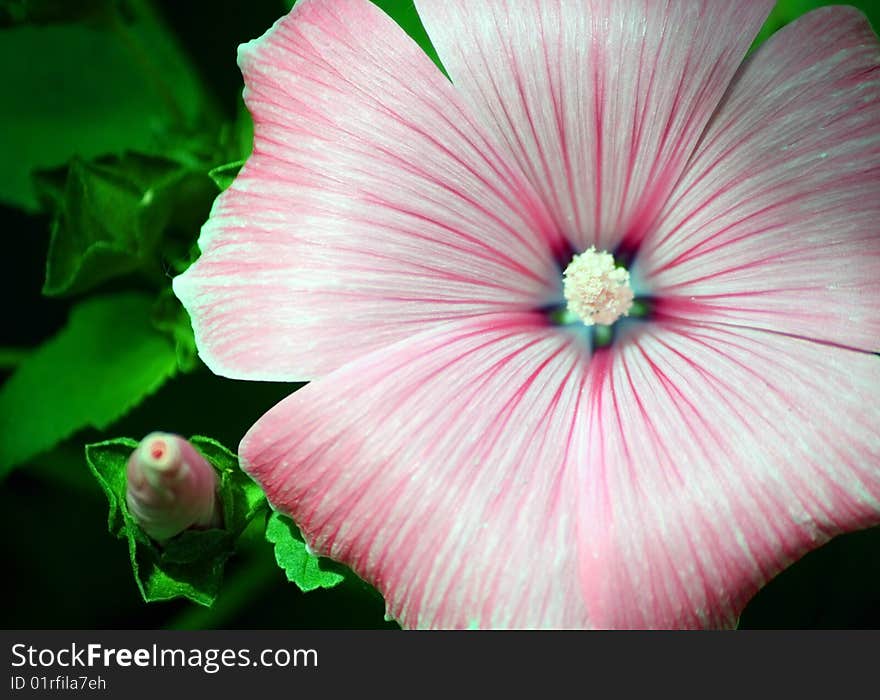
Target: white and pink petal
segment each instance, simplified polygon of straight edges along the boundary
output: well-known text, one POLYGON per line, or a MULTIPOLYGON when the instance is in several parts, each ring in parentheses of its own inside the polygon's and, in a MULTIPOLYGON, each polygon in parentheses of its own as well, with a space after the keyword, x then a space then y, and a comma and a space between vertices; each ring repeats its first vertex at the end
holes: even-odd
POLYGON ((314 550, 348 564, 385 595, 389 615, 411 628, 583 627, 589 624, 578 580, 577 545, 572 539, 579 518, 576 456, 568 449, 581 418, 582 388, 588 366, 588 351, 574 336, 560 333, 534 314, 505 314, 457 322, 372 354, 302 388, 265 415, 245 437, 238 451, 243 465, 261 485, 276 508, 292 515, 314 550))
POLYGON ((304 0, 263 37, 241 48, 240 61, 246 84, 245 99, 255 121, 255 151, 232 186, 218 200, 200 239, 201 257, 173 286, 191 314, 201 356, 216 373, 240 379, 301 380, 322 376, 354 358, 447 320, 506 310, 533 308, 559 296, 557 252, 565 245, 533 189, 473 117, 446 78, 392 20, 367 0, 304 0))
POLYGON ((880 76, 880 44, 864 16, 851 8, 834 7, 813 11, 776 33, 743 65, 653 231, 639 253, 637 275, 658 298, 661 311, 669 315, 761 328, 866 350, 880 350, 880 76))
POLYGON ((836 534, 880 522, 880 407, 875 389, 880 383, 880 359, 866 354, 759 331, 722 329, 686 322, 632 325, 612 347, 599 350, 590 358, 580 338, 546 324, 536 315, 502 315, 458 322, 365 357, 295 393, 264 416, 244 438, 239 456, 277 508, 294 516, 314 550, 348 564, 386 596, 389 613, 408 627, 724 627, 733 625, 751 595, 786 565, 836 534))
POLYGON ((749 46, 772 7, 773 1, 721 2, 710 0, 540 0, 415 0, 425 28, 453 82, 485 124, 497 132, 505 148, 535 186, 575 250, 636 247, 649 228, 679 176, 749 46))
POLYGON ((583 494, 578 541, 581 548, 581 578, 586 605, 593 625, 615 628, 727 627, 734 625, 747 602, 762 585, 802 555, 840 533, 880 524, 880 357, 772 333, 681 321, 644 325, 592 359, 590 416, 581 475, 583 494))

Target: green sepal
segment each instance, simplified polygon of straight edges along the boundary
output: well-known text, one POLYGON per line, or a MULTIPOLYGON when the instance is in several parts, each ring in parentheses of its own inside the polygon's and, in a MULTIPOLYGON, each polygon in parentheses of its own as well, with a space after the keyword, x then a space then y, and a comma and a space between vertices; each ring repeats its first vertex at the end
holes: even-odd
POLYGON ((203 436, 194 436, 189 440, 193 445, 220 473, 221 477, 219 489, 223 510, 225 529, 233 533, 237 539, 250 522, 259 512, 267 507, 265 496, 262 490, 240 467, 237 456, 216 440, 203 436))
POLYGON ((230 186, 238 174, 241 168, 244 164, 246 160, 239 160, 218 166, 210 170, 208 174, 214 182, 219 190, 223 191, 230 186))
POLYGON ((199 363, 194 335, 189 315, 175 295, 170 287, 161 292, 152 309, 152 324, 158 330, 169 335, 174 342, 178 368, 183 372, 189 372, 195 369, 199 363))
POLYGON ((66 168, 37 174, 37 189, 41 202, 54 211, 43 293, 48 296, 60 296, 85 291, 107 280, 138 270, 160 282, 165 282, 166 257, 188 257, 191 240, 185 240, 175 246, 175 240, 166 241, 166 235, 182 229, 193 238, 200 219, 207 214, 214 191, 210 181, 204 174, 174 160, 130 152, 120 157, 111 156, 91 161, 74 158, 66 168), (196 212, 198 218, 191 221, 177 221, 188 212, 196 212))
POLYGON ((331 588, 341 583, 345 577, 345 569, 329 559, 317 557, 309 551, 299 530, 291 519, 277 512, 273 512, 268 520, 266 528, 266 539, 274 545, 276 562, 284 571, 288 580, 296 584, 302 592, 307 592, 320 588, 331 588))
POLYGON ((253 149, 254 133, 253 119, 244 102, 240 99, 237 106, 236 116, 233 121, 224 123, 220 130, 216 152, 207 157, 215 158, 214 162, 220 159, 221 164, 209 169, 208 174, 218 189, 222 192, 230 186, 251 154, 253 149))
POLYGON ((147 602, 186 598, 205 606, 212 605, 220 589, 226 562, 235 550, 237 541, 253 518, 267 506, 260 488, 240 470, 235 455, 210 437, 194 436, 189 441, 218 473, 218 493, 223 515, 223 527, 200 530, 191 529, 160 543, 150 538, 140 527, 129 511, 126 501, 126 467, 128 458, 139 443, 129 438, 120 438, 86 446, 86 460, 91 471, 106 494, 109 504, 108 529, 116 537, 127 540, 133 573, 143 599, 147 602))

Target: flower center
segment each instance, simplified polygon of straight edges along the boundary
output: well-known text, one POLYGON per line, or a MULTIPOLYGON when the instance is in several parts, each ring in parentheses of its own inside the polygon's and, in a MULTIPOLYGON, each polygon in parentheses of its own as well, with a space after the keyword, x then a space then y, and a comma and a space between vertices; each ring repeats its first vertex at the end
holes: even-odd
POLYGON ((634 300, 634 293, 630 285, 630 276, 627 269, 615 266, 614 259, 610 253, 603 251, 596 251, 592 245, 587 251, 573 257, 563 274, 563 292, 569 311, 577 316, 586 326, 601 325, 611 325, 619 318, 628 314, 634 300))

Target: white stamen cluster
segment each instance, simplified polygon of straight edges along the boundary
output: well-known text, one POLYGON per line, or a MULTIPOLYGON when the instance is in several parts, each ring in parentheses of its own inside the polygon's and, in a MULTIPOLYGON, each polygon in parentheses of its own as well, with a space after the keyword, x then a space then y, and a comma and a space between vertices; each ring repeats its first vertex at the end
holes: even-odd
POLYGON ((605 251, 597 252, 592 245, 587 251, 573 257, 563 274, 563 291, 569 310, 580 318, 585 325, 590 326, 597 324, 610 325, 622 316, 627 315, 633 303, 634 293, 629 283, 630 275, 626 269, 615 266, 613 256, 605 251))

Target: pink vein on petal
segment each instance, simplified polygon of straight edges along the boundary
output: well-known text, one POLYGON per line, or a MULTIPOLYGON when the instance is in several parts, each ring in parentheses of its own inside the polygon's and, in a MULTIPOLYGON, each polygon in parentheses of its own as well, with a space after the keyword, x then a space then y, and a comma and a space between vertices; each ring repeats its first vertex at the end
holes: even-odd
POLYGON ((592 624, 602 627, 725 627, 734 625, 745 604, 765 582, 797 558, 841 532, 880 523, 880 439, 878 435, 880 366, 875 356, 757 330, 678 322, 661 322, 632 331, 603 354, 591 399, 588 434, 584 437, 580 479, 584 495, 579 523, 583 593, 592 624))
POLYGON ((297 392, 263 417, 239 447, 243 463, 275 505, 295 518, 315 550, 347 563, 384 593, 391 615, 409 627, 730 627, 754 592, 787 564, 838 533, 880 522, 880 439, 878 435, 880 364, 870 355, 762 331, 674 321, 627 329, 617 343, 588 359, 579 344, 533 315, 502 314, 451 323, 360 359, 297 392))
POLYGON ((574 249, 583 250, 592 245, 609 250, 621 243, 635 248, 649 230, 755 34, 772 6, 772 2, 737 3, 673 1, 620 2, 616 0, 519 2, 512 0, 416 0, 420 16, 453 82, 484 122, 499 134, 501 142, 540 194, 574 249))
POLYGON ((577 581, 577 549, 570 539, 578 512, 571 443, 579 432, 581 392, 588 364, 585 348, 572 337, 547 325, 539 315, 501 314, 447 324, 357 361, 303 388, 271 411, 246 435, 239 452, 248 471, 261 483, 275 506, 293 515, 314 548, 350 565, 385 594, 390 614, 409 627, 523 627, 588 625, 577 581))
POLYGON ((443 321, 506 310, 535 308, 558 297, 560 282, 555 256, 564 244, 543 204, 515 165, 471 115, 444 76, 390 18, 366 0, 301 2, 263 37, 241 49, 240 60, 246 83, 245 99, 255 121, 255 151, 232 186, 220 196, 199 240, 202 256, 173 286, 191 314, 201 356, 215 372, 236 378, 290 380, 315 378, 357 357, 443 321), (358 340, 339 343, 340 332, 358 340))
POLYGON ((765 329, 871 351, 880 349, 880 314, 875 303, 880 293, 880 44, 864 17, 853 9, 836 7, 813 11, 776 33, 743 65, 664 210, 655 229, 640 252, 638 275, 661 301, 661 309, 669 314, 765 329))

